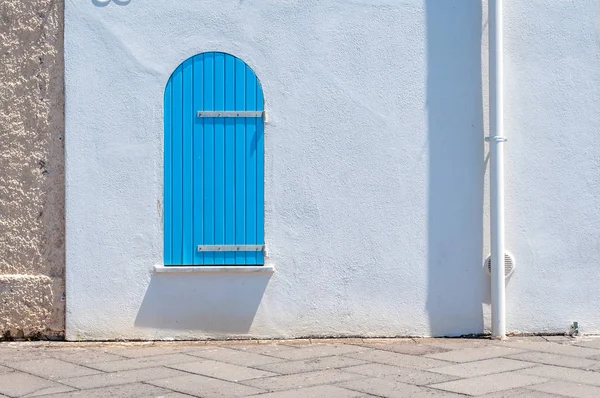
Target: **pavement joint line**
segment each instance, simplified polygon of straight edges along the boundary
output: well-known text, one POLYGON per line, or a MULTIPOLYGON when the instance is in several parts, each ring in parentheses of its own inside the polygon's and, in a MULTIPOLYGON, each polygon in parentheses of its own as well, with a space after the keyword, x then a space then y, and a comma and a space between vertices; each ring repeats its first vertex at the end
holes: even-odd
MULTIPOLYGON (((333 384, 332 385, 352 391, 370 395, 381 398, 387 398, 386 396, 378 395, 374 393, 370 392, 371 393, 365 393, 365 392, 351 387, 343 386, 342 383, 347 383, 345 382, 337 382, 333 384)), ((376 377, 372 377, 370 378, 377 379, 376 377)))
MULTIPOLYGON (((191 397, 197 398, 198 396, 185 393, 172 389, 168 387, 161 386, 158 388, 162 388, 171 392, 180 394, 191 397)), ((143 384, 154 387, 159 387, 155 385, 149 383, 149 381, 142 381, 137 383, 143 384)), ((99 387, 102 388, 106 388, 104 387, 99 387)), ((136 383, 131 383, 134 384, 136 383)))
MULTIPOLYGON (((447 366, 455 365, 463 363, 471 363, 469 362, 456 362, 448 360, 443 360, 432 358, 416 355, 400 353, 392 351, 384 350, 373 348, 372 350, 376 351, 380 351, 389 353, 393 355, 410 356, 417 358, 426 359, 442 362, 446 362, 446 363, 436 366, 429 368, 420 368, 411 366, 393 365, 386 362, 374 361, 372 360, 362 359, 368 362, 375 364, 384 364, 390 366, 394 366, 402 368, 411 369, 423 370, 430 369, 447 366)), ((357 353, 346 353, 344 354, 339 354, 342 356, 353 359, 357 359, 348 356, 357 353)), ((475 362, 474 360, 470 362, 475 362)))
MULTIPOLYGON (((241 349, 226 347, 221 347, 229 350, 231 350, 239 352, 241 351, 244 352, 250 352, 256 354, 262 355, 273 358, 282 359, 286 359, 267 354, 263 354, 262 352, 246 351, 244 349, 240 348, 241 349)), ((292 348, 295 349, 299 349, 296 347, 292 348)), ((287 345, 286 347, 288 347, 287 345)))
MULTIPOLYGON (((292 362, 293 361, 297 361, 308 360, 312 359, 325 358, 337 356, 345 356, 345 354, 353 354, 357 352, 348 352, 350 353, 338 354, 334 354, 328 355, 309 358, 303 359, 290 359, 278 357, 271 355, 267 353, 255 353, 261 355, 266 356, 284 361, 292 362)), ((235 349, 234 350, 240 352, 238 351, 246 352, 246 351, 235 349)), ((208 358, 198 357, 202 359, 206 359, 208 358)), ((364 347, 362 348, 369 349, 369 347, 368 347, 364 347)), ((325 346, 324 344, 320 344, 321 346, 325 346)), ((361 347, 363 346, 358 346, 361 347)), ((228 347, 223 347, 226 348, 228 347)))
MULTIPOLYGON (((505 392, 516 389, 521 388, 526 388, 533 385, 544 384, 553 380, 550 378, 546 378, 540 377, 543 381, 536 382, 528 385, 526 386, 518 387, 514 387, 509 389, 496 391, 493 393, 501 392, 505 392)), ((448 390, 443 390, 445 389, 435 387, 436 384, 444 384, 446 383, 435 383, 435 384, 429 385, 427 388, 433 389, 437 391, 441 391, 448 392, 448 390)), ((468 396, 474 396, 471 394, 465 394, 454 391, 450 391, 453 393, 468 396)), ((454 381, 461 380, 468 380, 473 378, 461 378, 454 381)), ((482 376, 476 376, 479 377, 485 377, 490 375, 484 375, 482 376)), ((483 395, 487 395, 491 393, 487 393, 483 395)))
MULTIPOLYGON (((313 372, 322 372, 327 370, 314 370, 312 371, 289 374, 279 374, 272 376, 268 376, 238 381, 237 383, 242 385, 251 387, 258 388, 249 384, 244 384, 244 382, 248 382, 258 380, 263 380, 278 377, 292 376, 300 374, 305 374, 313 372)), ((322 383, 312 384, 300 387, 301 388, 306 388, 314 386, 330 385, 334 385, 345 382, 344 381, 331 383, 325 381, 322 383)), ((371 378, 375 378, 371 376, 360 375, 348 372, 343 372, 353 376, 360 376, 353 380, 362 380, 371 378)), ((281 392, 287 390, 271 390, 267 389, 269 392, 274 391, 281 392)))
MULTIPOLYGON (((533 362, 518 358, 503 357, 500 358, 513 360, 523 362, 529 363, 533 365, 532 367, 539 366, 551 366, 564 368, 564 369, 588 371, 597 373, 600 372, 600 368, 597 370, 578 368, 571 367, 553 364, 544 363, 538 362, 533 362)), ((539 353, 560 356, 566 356, 570 358, 585 359, 590 359, 588 358, 576 357, 567 355, 551 353, 544 352, 538 351, 525 351, 519 354, 528 353, 539 353)), ((511 355, 520 355, 518 354, 508 354, 511 355)), ((528 368, 522 368, 525 369, 530 369, 528 368)), ((600 364, 600 361, 596 361, 599 362, 600 364)))
MULTIPOLYGON (((438 360, 441 361, 445 361, 450 363, 448 364, 437 366, 435 366, 429 369, 431 369, 441 367, 451 366, 465 364, 475 363, 484 361, 489 360, 500 359, 500 358, 504 359, 517 360, 519 359, 508 358, 505 356, 496 356, 498 357, 483 358, 465 362, 457 362, 444 359, 445 360, 438 360)), ((527 362, 533 364, 534 366, 538 365, 542 365, 543 364, 522 360, 518 360, 522 362, 527 362)), ((525 351, 520 353, 519 354, 525 353, 531 351, 525 351)), ((424 358, 435 359, 435 358, 424 357, 424 358)), ((506 354, 509 355, 519 355, 517 354, 506 354)), ((405 355, 411 355, 409 354, 402 354, 405 355)), ((419 356, 413 355, 417 357, 419 356)), ((458 350, 453 350, 456 351, 458 350)))
MULTIPOLYGON (((141 360, 155 358, 158 356, 179 354, 187 356, 193 361, 189 361, 191 362, 195 362, 199 359, 207 360, 208 359, 198 357, 184 353, 176 353, 172 354, 161 354, 153 356, 140 357, 132 358, 123 358, 123 360, 141 360)), ((142 370, 147 368, 156 367, 167 367, 167 365, 159 364, 161 363, 156 363, 151 366, 143 367, 137 367, 130 369, 119 370, 107 371, 95 368, 87 367, 93 370, 100 371, 109 374, 123 372, 133 370, 142 370)), ((113 360, 109 361, 103 361, 95 362, 89 365, 96 364, 116 362, 113 360)), ((179 362, 170 365, 176 365, 180 364, 189 363, 189 362, 179 362)), ((217 361, 220 362, 227 363, 222 361, 217 361)), ((120 359, 115 361, 121 361, 120 359)), ((85 366, 84 364, 79 366, 85 366)))
MULTIPOLYGON (((205 377, 225 382, 232 383, 241 384, 239 385, 248 386, 246 385, 241 383, 241 381, 235 381, 224 379, 209 375, 196 373, 190 371, 174 368, 169 365, 162 365, 162 367, 168 368, 174 370, 186 373, 190 375, 197 376, 205 377)), ((252 379, 247 379, 249 380, 253 380, 262 379, 270 377, 272 377, 283 376, 279 374, 274 375, 276 376, 270 376, 260 377, 252 379)), ((149 381, 162 380, 172 378, 174 377, 168 377, 166 378, 161 379, 157 379, 147 380, 149 381)), ((181 376, 174 376, 177 377, 183 377, 181 376)))
MULTIPOLYGON (((506 373, 510 373, 526 369, 536 368, 535 367, 541 366, 544 364, 538 364, 532 363, 532 366, 531 366, 524 368, 508 370, 500 371, 491 373, 469 376, 461 376, 447 375, 450 376, 457 377, 457 379, 453 381, 460 380, 466 380, 481 377, 506 373)), ((435 382, 433 383, 428 384, 426 385, 438 384, 441 382, 435 382)), ((472 362, 461 363, 464 364, 473 363, 479 361, 474 361, 472 362)), ((431 372, 429 373, 441 374, 443 373, 440 373, 431 372)), ((496 358, 489 358, 492 359, 498 359, 496 358)), ((572 369, 574 368, 569 368, 572 369)), ((448 374, 443 374, 446 375, 448 374)))
MULTIPOLYGON (((589 359, 593 356, 600 355, 600 350, 598 349, 593 348, 571 345, 569 345, 573 347, 586 349, 594 352, 592 355, 584 357, 562 353, 551 352, 543 351, 532 349, 522 349, 525 351, 522 353, 526 352, 530 352, 547 354, 560 356, 564 356, 572 358, 583 359, 589 359)), ((514 354, 507 354, 510 355, 516 355, 514 354)), ((564 346, 566 345, 560 344, 558 344, 564 346)), ((553 342, 548 342, 551 343, 553 342)))
MULTIPOLYGON (((284 361, 291 361, 291 360, 284 358, 278 357, 264 353, 257 353, 257 354, 265 356, 272 358, 277 359, 284 361)), ((206 358, 200 357, 196 357, 200 359, 209 360, 206 358)), ((240 350, 234 350, 238 352, 240 351, 244 352, 246 351, 240 350)), ((226 361, 225 363, 227 363, 226 361)))
MULTIPOLYGON (((94 368, 91 367, 84 364, 82 364, 74 363, 57 358, 51 357, 47 358, 48 359, 52 359, 68 363, 72 365, 80 366, 94 371, 108 374, 109 373, 115 373, 113 372, 109 372, 94 368)), ((10 368, 15 369, 13 370, 33 375, 34 376, 45 379, 45 380, 59 382, 58 380, 51 379, 41 376, 33 374, 30 373, 13 367, 10 368)), ((29 359, 31 360, 19 361, 16 363, 20 363, 32 361, 36 361, 36 359, 29 359)), ((72 377, 80 377, 93 376, 93 373, 92 375, 74 376, 72 377)), ((69 386, 68 387, 74 388, 76 387, 69 386)), ((111 361, 105 361, 108 362, 113 362, 111 361)), ((126 359, 128 358, 123 358, 126 359)))
MULTIPOLYGON (((13 369, 17 372, 23 373, 34 377, 42 379, 48 381, 60 384, 66 387, 80 391, 80 389, 63 383, 58 380, 53 380, 48 378, 33 374, 29 372, 16 369, 12 368, 13 369)), ((84 376, 77 376, 80 377, 86 377, 84 376)), ((46 395, 50 395, 48 394, 43 394, 46 395)), ((31 394, 26 394, 29 395, 31 394)))
MULTIPOLYGON (((129 384, 142 383, 142 381, 134 381, 136 382, 131 382, 114 384, 105 386, 90 388, 92 389, 84 388, 80 388, 67 385, 67 387, 74 388, 81 391, 85 391, 98 388, 106 388, 126 385, 129 384)), ((166 377, 153 378, 145 381, 146 382, 163 380, 182 376, 170 376, 166 377)), ((145 368, 140 369, 133 369, 120 372, 125 372, 139 370, 144 370, 145 368)), ((162 367, 167 368, 167 365, 158 365, 154 368, 160 368, 162 367)), ((179 372, 190 373, 179 369, 174 369, 170 368, 169 369, 174 370, 181 371, 179 372)), ((113 373, 120 373, 118 372, 103 372, 109 375, 113 373)), ((77 376, 71 378, 87 377, 89 376, 77 376)), ((88 375, 91 376, 99 376, 97 375, 88 375)), ((194 375, 199 375, 195 374, 191 373, 194 375)), ((63 384, 65 383, 60 383, 63 384)), ((158 387, 161 388, 163 387, 158 387)))
MULTIPOLYGON (((342 370, 349 367, 356 366, 363 366, 361 365, 346 365, 348 366, 336 367, 331 367, 323 369, 309 370, 291 373, 278 373, 275 371, 268 371, 272 373, 277 373, 278 376, 284 376, 314 372, 319 371, 324 371, 333 369, 338 370, 342 370)), ((286 360, 280 363, 276 362, 271 364, 265 364, 268 365, 278 365, 286 363, 307 361, 316 359, 320 359, 336 357, 340 357, 342 355, 331 355, 333 356, 320 357, 304 359, 296 360, 286 360)), ((263 369, 253 367, 254 365, 242 365, 245 367, 255 370, 262 371, 266 371, 263 369)), ((372 362, 364 360, 368 364, 378 364, 373 362, 372 362)), ((256 379, 260 379, 268 377, 276 377, 274 376, 264 376, 256 379)), ((347 373, 355 374, 351 372, 347 372, 347 373)), ((350 359, 355 359, 353 358, 347 358, 350 359)), ((255 379, 249 379, 252 380, 257 380, 255 379)))
MULTIPOLYGON (((361 390, 358 390, 354 388, 342 385, 348 381, 343 381, 341 382, 336 382, 330 385, 336 386, 345 389, 363 394, 371 395, 377 397, 384 398, 388 398, 383 395, 377 395, 371 392, 367 393, 361 390)), ((440 391, 444 391, 446 390, 434 389, 431 388, 427 385, 418 385, 407 383, 403 381, 400 383, 406 384, 420 388, 426 389, 437 392, 440 391)), ((379 377, 371 376, 365 378, 367 379, 372 379, 379 380, 379 377)), ((465 396, 472 396, 472 395, 454 392, 454 394, 465 396)), ((455 380, 462 380, 462 378, 458 378, 460 379, 455 380)), ((364 380, 364 378, 358 380, 364 380)))
MULTIPOLYGON (((578 382, 573 381, 558 377, 548 376, 549 375, 546 375, 542 376, 536 376, 538 377, 545 378, 551 381, 556 381, 556 380, 569 382, 571 383, 580 384, 584 384, 588 386, 600 387, 600 385, 596 384, 589 384, 584 381, 578 382)), ((589 370, 587 370, 575 368, 566 368, 568 369, 578 371, 588 372, 593 373, 598 373, 600 372, 589 370)), ((539 365, 535 367, 539 367, 548 366, 554 367, 554 365, 540 364, 536 364, 539 365)), ((525 369, 532 369, 532 367, 528 368, 525 369)), ((538 384, 540 383, 535 383, 538 384)))
MULTIPOLYGON (((132 359, 118 354, 114 354, 104 351, 100 351, 100 352, 113 355, 120 357, 119 359, 116 359, 104 361, 98 361, 101 362, 109 362, 122 360, 127 359, 132 359)), ((79 365, 79 363, 72 362, 68 360, 66 360, 62 358, 58 358, 49 354, 50 356, 50 358, 61 360, 67 362, 77 365, 79 365)), ((93 362, 96 363, 98 362, 93 362)))

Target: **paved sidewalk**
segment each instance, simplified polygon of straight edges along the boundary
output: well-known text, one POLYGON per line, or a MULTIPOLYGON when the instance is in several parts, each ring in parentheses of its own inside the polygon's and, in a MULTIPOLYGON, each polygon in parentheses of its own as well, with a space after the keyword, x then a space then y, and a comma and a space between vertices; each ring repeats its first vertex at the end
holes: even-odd
POLYGON ((0 397, 42 396, 47 397, 238 397, 259 395, 263 397, 455 397, 469 395, 492 397, 600 397, 600 339, 556 337, 516 337, 503 342, 480 339, 389 339, 303 340, 271 342, 151 343, 0 343, 0 397))

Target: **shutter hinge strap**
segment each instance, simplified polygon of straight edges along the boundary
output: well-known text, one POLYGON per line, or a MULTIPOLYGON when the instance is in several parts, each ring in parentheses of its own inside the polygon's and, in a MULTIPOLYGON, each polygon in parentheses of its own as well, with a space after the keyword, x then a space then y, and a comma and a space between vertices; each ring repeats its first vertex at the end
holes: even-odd
POLYGON ((264 245, 197 245, 197 252, 241 252, 245 251, 250 252, 258 252, 264 250, 264 245))
POLYGON ((262 118, 264 114, 264 111, 197 111, 197 118, 262 118))

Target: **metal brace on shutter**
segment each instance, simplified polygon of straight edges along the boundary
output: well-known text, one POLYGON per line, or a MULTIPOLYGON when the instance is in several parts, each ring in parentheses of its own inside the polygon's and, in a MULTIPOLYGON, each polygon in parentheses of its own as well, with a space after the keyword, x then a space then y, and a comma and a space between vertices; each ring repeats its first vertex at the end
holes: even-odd
POLYGON ((262 118, 264 114, 264 111, 197 111, 197 118, 262 118))
POLYGON ((213 245, 210 246, 206 245, 197 245, 197 252, 240 252, 244 251, 251 252, 259 252, 264 250, 264 245, 213 245))

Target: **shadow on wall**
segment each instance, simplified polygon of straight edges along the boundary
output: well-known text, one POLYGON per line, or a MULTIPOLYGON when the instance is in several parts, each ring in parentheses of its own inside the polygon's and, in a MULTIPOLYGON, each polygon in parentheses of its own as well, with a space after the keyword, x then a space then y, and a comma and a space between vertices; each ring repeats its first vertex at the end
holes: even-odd
POLYGON ((428 250, 428 291, 427 308, 432 336, 451 336, 482 333, 484 329, 482 302, 486 301, 489 290, 487 277, 482 267, 483 229, 483 204, 485 167, 484 158, 484 140, 481 68, 482 6, 480 1, 426 0, 427 14, 427 60, 428 64, 427 97, 429 157, 428 250))
POLYGON ((111 2, 117 5, 121 5, 122 6, 127 5, 129 4, 131 0, 92 0, 92 2, 95 6, 100 7, 104 7, 108 6, 111 2))
POLYGON ((222 334, 245 334, 249 331, 262 298, 272 274, 262 274, 250 275, 222 274, 153 274, 135 321, 135 326, 158 329, 203 332, 215 336, 222 334))

